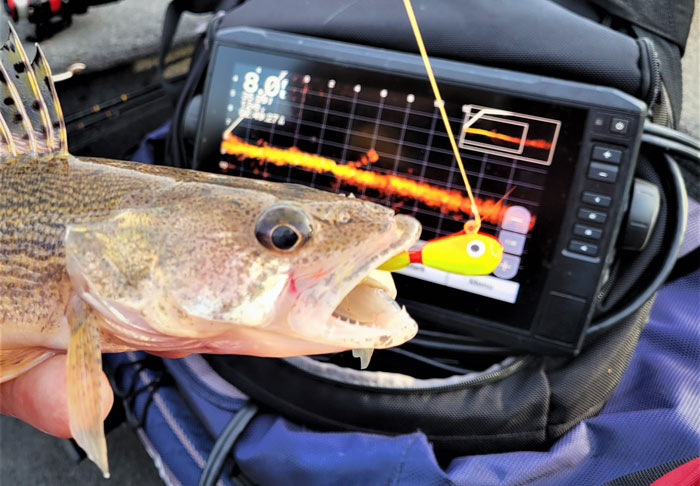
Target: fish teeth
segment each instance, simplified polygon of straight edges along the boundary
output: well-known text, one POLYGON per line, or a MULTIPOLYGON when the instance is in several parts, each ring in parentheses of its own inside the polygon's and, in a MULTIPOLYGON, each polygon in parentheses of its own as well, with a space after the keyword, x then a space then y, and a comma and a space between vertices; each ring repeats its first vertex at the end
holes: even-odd
POLYGON ((365 369, 369 366, 370 362, 374 349, 372 348, 361 348, 357 349, 352 350, 353 357, 360 358, 361 362, 361 369, 365 369))
POLYGON ((365 285, 383 290, 391 299, 395 299, 397 295, 397 290, 392 276, 390 272, 381 270, 374 270, 369 273, 361 283, 365 285))

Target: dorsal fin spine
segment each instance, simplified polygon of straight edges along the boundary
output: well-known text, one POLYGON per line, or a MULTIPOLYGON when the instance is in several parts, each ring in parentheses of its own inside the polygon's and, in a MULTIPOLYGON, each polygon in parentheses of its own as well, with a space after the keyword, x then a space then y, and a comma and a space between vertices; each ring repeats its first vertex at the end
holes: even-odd
POLYGON ((0 133, 4 139, 8 150, 8 154, 0 154, 1 155, 10 155, 14 156, 17 155, 17 152, 12 135, 6 122, 4 118, 0 112, 0 133))
POLYGON ((50 92, 54 111, 59 125, 58 128, 58 140, 54 141, 59 145, 57 147, 60 153, 67 154, 68 152, 67 131, 65 121, 60 103, 53 80, 51 69, 49 64, 39 44, 35 44, 37 51, 36 55, 40 61, 45 74, 48 78, 48 85, 50 92))
POLYGON ((24 65, 24 72, 30 93, 34 100, 38 103, 40 119, 43 129, 43 133, 45 137, 46 152, 54 152, 54 138, 49 114, 44 100, 42 96, 33 70, 31 64, 19 38, 12 24, 10 24, 10 35, 16 47, 18 55, 24 65))
POLYGON ((27 141, 29 146, 29 152, 37 154, 37 148, 32 125, 25 109, 24 104, 16 88, 5 67, 0 56, 0 71, 6 81, 6 85, 9 91, 14 103, 22 118, 22 124, 28 137, 27 141))

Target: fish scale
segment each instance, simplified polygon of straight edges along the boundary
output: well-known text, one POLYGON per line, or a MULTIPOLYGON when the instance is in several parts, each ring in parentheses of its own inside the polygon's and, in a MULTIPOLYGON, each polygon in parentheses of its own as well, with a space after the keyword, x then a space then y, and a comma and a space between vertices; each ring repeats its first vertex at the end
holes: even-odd
POLYGON ((28 292, 23 298, 21 312, 3 318, 3 333, 5 337, 12 332, 7 329, 38 330, 67 334, 65 317, 57 311, 66 307, 68 294, 63 288, 68 280, 65 267, 64 240, 66 225, 91 221, 119 208, 119 198, 135 190, 148 188, 137 177, 109 176, 106 171, 72 167, 78 161, 70 156, 58 156, 51 158, 20 157, 5 160, 0 167, 0 238, 0 268, 4 269, 0 277, 0 312, 8 307, 8 300, 13 300, 20 289, 28 292))

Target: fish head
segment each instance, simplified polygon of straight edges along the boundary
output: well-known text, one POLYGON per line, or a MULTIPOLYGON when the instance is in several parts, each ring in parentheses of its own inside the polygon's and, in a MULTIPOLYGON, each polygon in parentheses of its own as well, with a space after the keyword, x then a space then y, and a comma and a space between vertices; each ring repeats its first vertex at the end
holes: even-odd
POLYGON ((158 196, 149 207, 128 208, 92 222, 68 227, 65 243, 68 272, 75 287, 83 298, 102 313, 117 337, 142 349, 248 354, 262 356, 285 356, 320 353, 357 348, 383 348, 398 345, 413 337, 418 330, 415 321, 394 301, 395 289, 388 273, 374 270, 387 258, 410 247, 419 237, 420 225, 415 219, 369 202, 294 185, 246 181, 241 188, 199 183, 182 184, 158 196))

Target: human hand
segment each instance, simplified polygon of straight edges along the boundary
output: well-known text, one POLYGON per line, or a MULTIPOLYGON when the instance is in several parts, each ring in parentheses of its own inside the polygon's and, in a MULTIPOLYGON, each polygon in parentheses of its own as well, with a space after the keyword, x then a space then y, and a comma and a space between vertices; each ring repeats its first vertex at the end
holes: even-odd
MULTIPOLYGON (((57 355, 43 362, 14 379, 0 385, 0 413, 15 417, 46 433, 59 437, 66 438, 71 437, 66 394, 66 355, 57 355)), ((114 396, 106 376, 102 374, 101 388, 102 394, 103 417, 107 416, 113 404, 114 396)))

